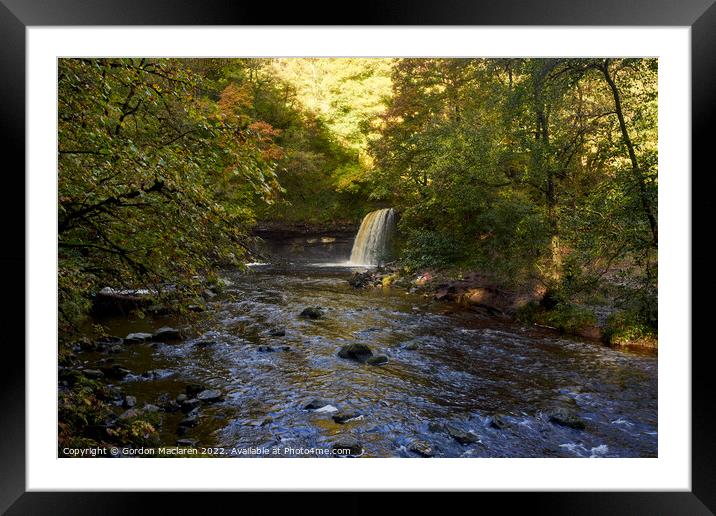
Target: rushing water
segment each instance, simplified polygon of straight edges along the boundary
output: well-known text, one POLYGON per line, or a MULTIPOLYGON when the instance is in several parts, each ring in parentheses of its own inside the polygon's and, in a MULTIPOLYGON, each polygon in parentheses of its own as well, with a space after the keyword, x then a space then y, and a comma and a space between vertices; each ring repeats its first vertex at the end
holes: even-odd
MULTIPOLYGON (((247 273, 226 270, 225 276, 231 283, 223 294, 211 301, 201 320, 182 330, 195 336, 177 344, 133 344, 114 355, 84 354, 88 364, 110 359, 134 372, 116 385, 143 403, 155 403, 183 392, 186 384, 196 382, 223 392, 224 401, 202 407, 198 424, 185 435, 203 445, 231 447, 327 447, 349 435, 360 442, 368 457, 415 457, 410 448, 415 439, 430 443, 439 457, 646 457, 657 456, 657 357, 628 353, 459 312, 450 312, 448 306, 400 291, 376 289, 357 292, 346 283, 352 269, 305 263, 255 266, 247 273), (363 343, 390 360, 385 366, 373 366, 337 357, 338 348, 350 343, 363 343), (578 430, 551 423, 547 415, 556 404, 570 404, 587 428, 578 430), (356 412, 363 417, 343 424, 334 423, 333 413, 304 410, 306 404, 317 397, 342 411, 356 412), (480 442, 463 445, 435 425, 446 424, 479 435, 480 442), (307 306, 322 306, 326 315, 317 321, 298 317, 307 306), (491 417, 499 413, 505 426, 500 429, 490 426, 491 417), (217 344, 197 347, 196 342, 209 339, 217 344), (285 331, 285 336, 272 336, 276 329, 285 331)), ((103 321, 115 335, 151 330, 177 321, 165 319, 112 319, 103 321)), ((181 413, 165 413, 161 429, 163 445, 174 445, 181 413)))

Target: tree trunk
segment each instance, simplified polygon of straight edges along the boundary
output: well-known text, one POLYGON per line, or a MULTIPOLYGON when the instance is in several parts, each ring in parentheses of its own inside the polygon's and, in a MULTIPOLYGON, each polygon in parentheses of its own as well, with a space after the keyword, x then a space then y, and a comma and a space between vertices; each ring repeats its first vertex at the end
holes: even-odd
POLYGON ((638 162, 633 143, 630 137, 626 124, 621 103, 620 94, 615 82, 609 71, 609 60, 605 59, 600 68, 609 87, 614 98, 615 110, 618 120, 623 141, 627 149, 633 172, 638 184, 641 204, 645 215, 649 224, 652 236, 652 244, 654 248, 658 248, 658 227, 656 218, 653 212, 651 204, 648 197, 645 179, 638 162))

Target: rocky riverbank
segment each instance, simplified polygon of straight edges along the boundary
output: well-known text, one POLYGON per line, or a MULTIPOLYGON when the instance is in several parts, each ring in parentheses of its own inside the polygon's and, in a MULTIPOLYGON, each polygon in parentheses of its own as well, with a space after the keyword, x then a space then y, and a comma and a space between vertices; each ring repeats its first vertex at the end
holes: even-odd
POLYGON ((504 287, 488 276, 478 272, 456 273, 452 271, 421 271, 409 274, 392 263, 363 272, 355 272, 347 281, 355 289, 374 288, 397 288, 421 295, 434 301, 444 303, 454 309, 465 310, 484 316, 518 321, 563 334, 577 336, 585 339, 599 341, 615 347, 629 347, 656 350, 658 346, 658 339, 647 331, 634 328, 625 314, 608 305, 593 306, 557 302, 551 299, 545 287, 536 283, 518 291, 504 287))

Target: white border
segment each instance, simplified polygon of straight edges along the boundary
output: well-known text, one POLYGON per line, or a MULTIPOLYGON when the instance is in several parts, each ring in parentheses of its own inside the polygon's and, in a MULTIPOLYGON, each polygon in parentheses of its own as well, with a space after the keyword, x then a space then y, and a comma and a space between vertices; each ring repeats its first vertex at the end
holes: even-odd
POLYGON ((690 352, 690 28, 407 28, 151 28, 65 28, 31 27, 27 29, 27 230, 27 490, 142 490, 331 489, 592 490, 690 490, 690 352), (56 458, 56 221, 56 60, 58 56, 602 56, 659 56, 659 190, 660 254, 659 459, 415 459, 330 460, 312 459, 191 459, 77 460, 56 458))

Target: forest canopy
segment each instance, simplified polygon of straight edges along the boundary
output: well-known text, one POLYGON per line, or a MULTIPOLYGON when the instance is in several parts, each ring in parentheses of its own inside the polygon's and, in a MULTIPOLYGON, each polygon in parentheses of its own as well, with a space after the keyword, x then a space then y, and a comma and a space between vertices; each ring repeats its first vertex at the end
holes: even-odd
POLYGON ((327 58, 285 59, 110 59, 61 59, 58 66, 59 182, 59 296, 61 325, 75 324, 89 310, 91 296, 103 287, 153 289, 160 297, 168 293, 190 300, 219 267, 251 262, 252 230, 257 224, 357 225, 365 214, 378 207, 394 207, 399 216, 398 264, 405 270, 478 270, 509 286, 535 284, 544 286, 546 307, 568 310, 602 292, 612 297, 639 332, 655 331, 658 233, 657 188, 657 59, 424 59, 327 58))

